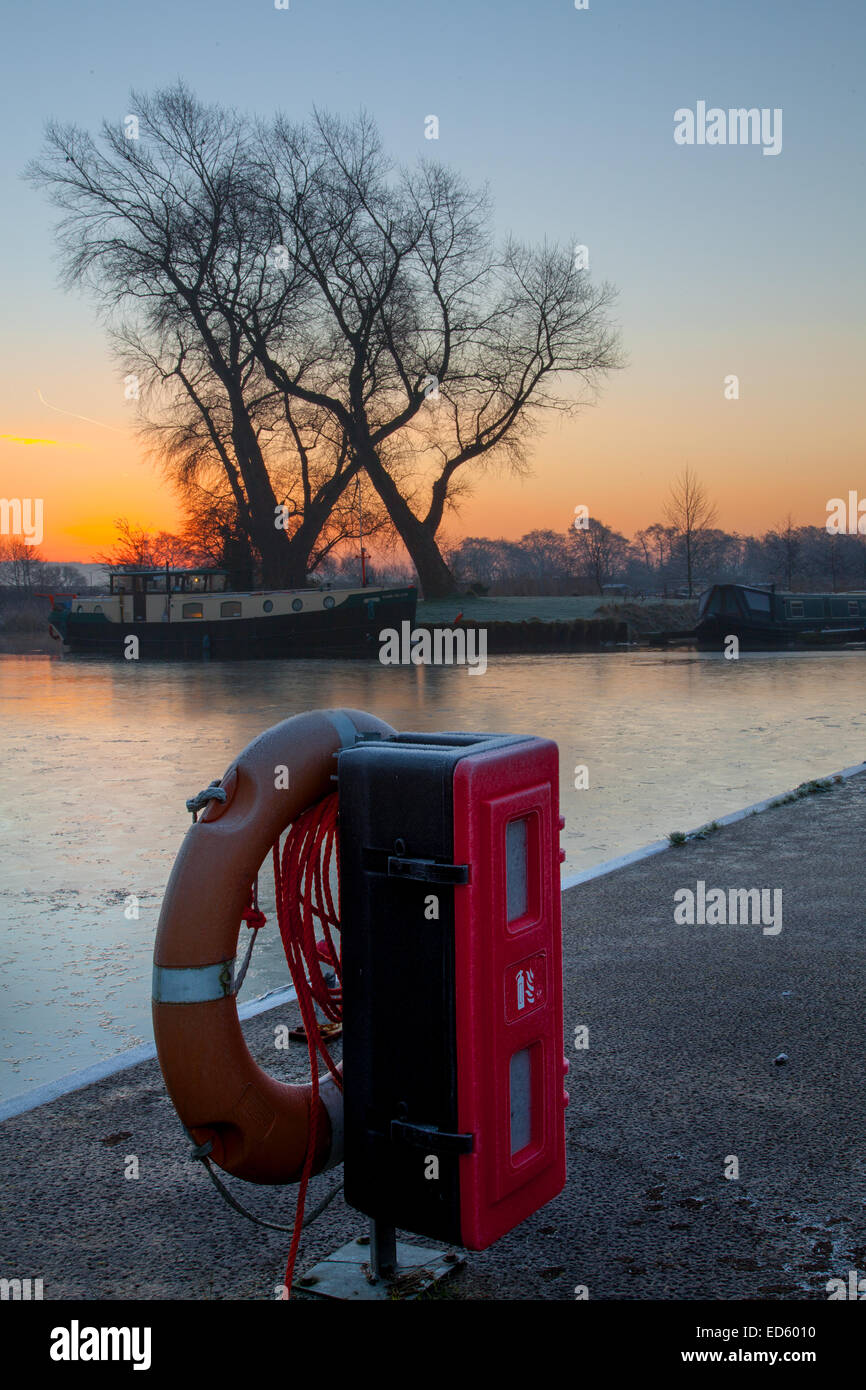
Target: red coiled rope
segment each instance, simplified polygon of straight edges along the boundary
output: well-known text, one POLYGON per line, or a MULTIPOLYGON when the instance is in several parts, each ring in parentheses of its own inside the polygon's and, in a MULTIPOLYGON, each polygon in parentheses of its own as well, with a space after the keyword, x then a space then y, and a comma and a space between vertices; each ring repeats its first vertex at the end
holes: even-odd
POLYGON ((302 1227, 306 1194, 316 1147, 319 1109, 318 1052, 342 1092, 342 1078, 321 1036, 316 1015, 316 1004, 327 1019, 338 1023, 342 1016, 342 983, 340 951, 332 933, 339 930, 339 900, 335 908, 330 881, 330 863, 334 854, 339 874, 339 858, 337 834, 338 795, 334 792, 307 810, 290 827, 280 854, 279 840, 272 846, 278 923, 307 1038, 312 1084, 309 1139, 299 1190, 295 1225, 284 1282, 289 1297, 302 1227), (337 975, 337 987, 330 986, 323 975, 323 962, 337 975), (316 924, 324 934, 317 939, 316 924))

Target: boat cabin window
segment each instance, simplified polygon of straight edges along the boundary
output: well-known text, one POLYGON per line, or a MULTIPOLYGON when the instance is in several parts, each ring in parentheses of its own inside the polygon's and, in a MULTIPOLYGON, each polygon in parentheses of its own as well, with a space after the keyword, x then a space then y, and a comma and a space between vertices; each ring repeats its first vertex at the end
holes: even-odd
POLYGON ((771 611, 771 595, 765 592, 756 590, 748 590, 746 593, 746 599, 749 609, 754 612, 769 615, 771 611))
POLYGON ((804 617, 804 605, 803 601, 793 601, 792 599, 790 606, 790 613, 791 617, 804 617))
POLYGON ((858 601, 848 601, 848 609, 849 615, 854 615, 859 616, 860 610, 860 606, 858 601))
POLYGON ((185 619, 203 619, 203 605, 200 603, 194 603, 191 602, 182 604, 182 617, 185 619))
POLYGON ((173 588, 177 580, 183 593, 200 593, 207 592, 211 593, 224 592, 228 586, 228 575, 221 573, 185 573, 173 577, 173 588))
POLYGON ((844 618, 849 616, 851 611, 851 607, 848 601, 842 598, 832 597, 829 600, 829 616, 844 618))
POLYGON ((220 606, 220 616, 224 618, 229 617, 241 617, 242 613, 242 606, 239 601, 232 600, 228 601, 223 601, 220 606))
POLYGON ((222 593, 229 589, 228 574, 221 571, 178 571, 161 569, 161 570, 115 573, 110 576, 110 590, 111 594, 149 593, 166 593, 167 583, 172 593, 198 594, 203 593, 222 593))

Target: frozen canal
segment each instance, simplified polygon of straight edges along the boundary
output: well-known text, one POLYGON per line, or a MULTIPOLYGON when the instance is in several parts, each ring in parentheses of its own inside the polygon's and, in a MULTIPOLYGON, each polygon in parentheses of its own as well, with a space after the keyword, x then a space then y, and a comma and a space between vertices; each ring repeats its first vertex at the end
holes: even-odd
MULTIPOLYGON (((264 728, 304 709, 345 705, 367 709, 402 729, 453 729, 542 734, 559 743, 568 874, 866 758, 865 652, 751 655, 733 663, 711 654, 627 652, 580 656, 518 656, 493 659, 482 677, 461 668, 387 668, 375 663, 321 661, 175 665, 0 656, 3 866, 0 875, 2 998, 0 1006, 0 1100, 151 1038, 149 1001, 152 944, 162 891, 189 819, 184 800, 220 774, 240 749, 264 728), (575 768, 586 766, 589 788, 575 789, 575 768)), ((275 921, 270 913, 242 992, 247 998, 286 982, 287 973, 275 921)))

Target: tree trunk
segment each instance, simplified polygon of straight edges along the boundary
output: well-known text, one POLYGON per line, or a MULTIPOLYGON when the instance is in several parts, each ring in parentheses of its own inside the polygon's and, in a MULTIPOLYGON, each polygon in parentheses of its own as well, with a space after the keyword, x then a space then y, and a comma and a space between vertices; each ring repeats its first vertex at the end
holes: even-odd
POLYGON ((257 441, 242 401, 232 399, 233 419, 232 440, 248 503, 251 539, 261 555, 263 587, 270 588, 302 587, 305 579, 305 555, 299 568, 298 558, 285 531, 277 527, 277 500, 257 441))
POLYGON ((434 536, 415 518, 417 533, 408 539, 398 525, 398 529, 415 566, 424 599, 444 598, 458 593, 458 587, 454 578, 439 550, 434 536))
POLYGON ((439 550, 433 529, 417 518, 403 498, 393 480, 372 450, 365 449, 360 454, 369 477, 386 508, 414 564, 424 599, 447 598, 459 592, 454 578, 439 550))

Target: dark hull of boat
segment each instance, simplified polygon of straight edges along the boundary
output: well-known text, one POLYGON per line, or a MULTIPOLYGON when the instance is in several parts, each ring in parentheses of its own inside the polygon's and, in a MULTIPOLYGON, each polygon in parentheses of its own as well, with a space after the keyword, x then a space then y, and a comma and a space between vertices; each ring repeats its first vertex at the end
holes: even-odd
POLYGON ((713 615, 699 622, 695 629, 692 640, 699 650, 724 651, 726 639, 732 635, 737 637, 740 648, 746 650, 801 650, 809 648, 819 649, 866 641, 866 628, 852 626, 841 619, 835 625, 832 619, 824 619, 819 628, 810 620, 779 622, 770 620, 762 622, 747 622, 740 618, 713 615))
POLYGON ((372 597, 354 595, 333 609, 246 618, 164 623, 109 622, 103 615, 54 610, 49 621, 71 654, 122 657, 135 648, 127 639, 138 638, 138 658, 201 660, 302 658, 307 657, 378 657, 381 631, 385 628, 398 628, 402 621, 414 622, 417 596, 416 589, 381 591, 372 597))

